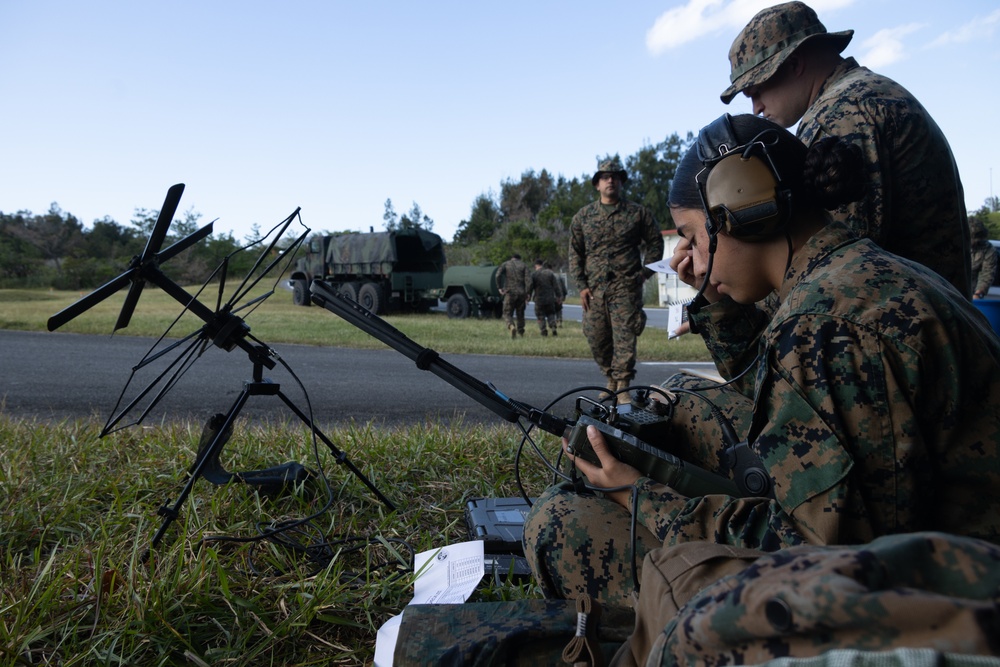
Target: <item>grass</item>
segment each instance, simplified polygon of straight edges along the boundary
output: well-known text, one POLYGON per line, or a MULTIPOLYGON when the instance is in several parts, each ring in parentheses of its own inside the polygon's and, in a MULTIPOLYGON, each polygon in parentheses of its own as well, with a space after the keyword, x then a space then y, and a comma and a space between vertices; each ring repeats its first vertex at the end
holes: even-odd
MULTIPOLYGON (((317 454, 302 423, 239 423, 222 461, 229 470, 257 469, 292 459, 327 473, 329 490, 316 478, 286 493, 268 495, 241 484, 219 487, 199 479, 149 560, 142 558, 162 520, 156 509, 178 498, 199 442, 201 425, 178 420, 98 437, 100 425, 88 420, 53 422, 24 420, 0 410, 0 597, 0 665, 370 665, 378 627, 413 597, 409 554, 467 539, 462 510, 469 498, 519 496, 514 463, 521 437, 512 425, 441 425, 430 423, 383 429, 361 423, 324 430, 326 434, 398 508, 390 512, 348 468, 338 465, 322 443, 317 454), (258 537, 262 526, 315 517, 285 541, 220 540, 258 537)), ((578 323, 569 321, 558 339, 541 340, 531 322, 525 341, 510 341, 500 321, 449 320, 443 313, 386 318, 418 343, 449 353, 518 354, 590 358, 578 323)), ((264 341, 351 347, 384 346, 323 309, 295 307, 283 290, 246 318, 256 336, 264 341)), ((79 293, 0 289, 0 329, 45 330, 47 318, 81 297, 79 293)), ((180 312, 176 303, 156 289, 146 289, 127 334, 158 336, 180 312)), ((704 359, 704 346, 690 336, 674 342, 655 331, 640 338, 641 359, 704 359)), ((119 293, 66 324, 60 331, 109 334, 123 299, 119 293)), ((487 577, 474 600, 521 599, 540 595, 532 584, 495 583, 487 577)), ((546 486, 550 475, 533 453, 525 455, 519 471, 526 492, 535 496, 546 486)), ((176 330, 185 334, 201 325, 188 316, 176 330)), ((548 436, 538 444, 551 455, 559 446, 548 436)))
MULTIPOLYGON (((391 513, 353 473, 320 454, 333 493, 331 506, 321 483, 308 482, 293 492, 268 496, 243 485, 217 487, 200 480, 180 510, 180 516, 145 563, 142 557, 162 519, 155 512, 164 501, 177 499, 200 434, 189 424, 175 423, 97 438, 98 426, 88 422, 38 423, 0 417, 0 570, 0 664, 255 665, 366 664, 372 659, 376 629, 412 597, 412 578, 405 543, 417 552, 467 539, 462 511, 468 498, 519 495, 512 464, 519 440, 512 429, 499 426, 443 429, 429 424, 378 432, 363 424, 325 432, 399 509, 391 513), (258 525, 317 515, 306 535, 290 535, 304 544, 330 542, 328 559, 315 562, 282 543, 207 541, 210 537, 259 535, 258 525)), ((307 430, 287 425, 247 426, 226 449, 228 469, 249 469, 292 458, 317 469, 307 430)), ((513 599, 538 596, 531 584, 498 586, 487 579, 476 600, 513 599)), ((527 492, 536 494, 546 485, 541 465, 528 464, 523 471, 527 492)))
MULTIPOLYGON (((443 353, 456 354, 466 353, 590 359, 591 355, 579 322, 567 321, 559 337, 542 339, 533 320, 527 322, 525 340, 511 341, 503 321, 494 319, 449 319, 443 312, 425 314, 386 316, 386 320, 416 342, 443 353)), ((269 344, 284 343, 376 349, 386 346, 324 308, 293 306, 290 292, 280 288, 253 312, 237 311, 250 327, 253 335, 269 344)), ((78 300, 84 293, 35 290, 0 290, 0 329, 45 331, 48 318, 78 300)), ((132 321, 122 332, 137 336, 159 336, 177 317, 182 310, 178 303, 157 288, 146 287, 132 321)), ((673 361, 696 361, 710 358, 701 337, 687 336, 668 341, 664 331, 650 327, 638 340, 638 356, 640 360, 673 361)), ((124 299, 124 289, 60 327, 61 332, 107 335, 113 330, 124 299)), ((178 337, 197 329, 203 323, 188 312, 173 330, 178 337)), ((204 303, 214 304, 217 295, 205 293, 198 298, 204 303)))

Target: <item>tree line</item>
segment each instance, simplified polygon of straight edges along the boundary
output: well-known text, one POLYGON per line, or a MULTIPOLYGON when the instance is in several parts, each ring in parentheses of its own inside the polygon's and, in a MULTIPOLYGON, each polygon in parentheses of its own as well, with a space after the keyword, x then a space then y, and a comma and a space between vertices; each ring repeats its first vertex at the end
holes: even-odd
MULTIPOLYGON (((128 227, 107 216, 97 220, 87 229, 77 217, 53 204, 45 214, 35 215, 26 210, 11 214, 0 212, 0 288, 49 288, 67 290, 92 289, 120 274, 134 257, 141 254, 158 216, 158 210, 136 209, 128 227)), ((244 245, 228 234, 213 234, 170 260, 168 271, 172 278, 186 284, 201 284, 228 257, 230 275, 244 276, 250 271, 256 258, 254 254, 235 252, 244 245)), ((199 213, 189 211, 173 220, 163 249, 201 228, 199 213)))
MULTIPOLYGON (((48 212, 39 216, 23 210, 13 214, 0 212, 0 288, 25 287, 47 287, 73 290, 94 288, 121 272, 133 257, 141 253, 159 212, 138 208, 127 226, 105 216, 86 228, 76 217, 53 204, 48 212)), ((461 221, 453 238, 446 245, 446 260, 453 265, 499 264, 516 252, 530 261, 539 258, 556 268, 566 268, 570 225, 574 213, 597 198, 590 174, 569 178, 543 170, 526 169, 518 179, 508 179, 474 198, 467 218, 461 221)), ((670 184, 680 160, 695 138, 689 131, 683 139, 675 132, 657 144, 647 144, 622 160, 619 154, 595 156, 594 165, 608 158, 619 158, 629 174, 624 196, 649 208, 663 230, 675 228, 667 201, 670 184)), ((259 230, 255 228, 253 237, 241 243, 229 234, 214 234, 169 261, 171 278, 189 284, 200 284, 228 256, 231 275, 243 276, 251 268, 257 253, 235 251, 256 239, 259 230)), ((419 227, 433 231, 434 220, 415 202, 407 213, 397 214, 391 199, 385 201, 383 229, 392 230, 419 227)), ((984 221, 991 239, 1000 239, 1000 199, 991 196, 974 215, 984 221)), ((200 214, 190 211, 175 219, 164 247, 199 229, 200 214)))

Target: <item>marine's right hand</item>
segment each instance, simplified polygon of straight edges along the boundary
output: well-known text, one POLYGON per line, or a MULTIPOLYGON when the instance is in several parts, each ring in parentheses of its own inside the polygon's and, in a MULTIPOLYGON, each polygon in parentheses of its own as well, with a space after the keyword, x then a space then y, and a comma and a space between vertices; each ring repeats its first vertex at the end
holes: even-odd
MULTIPOLYGON (((677 272, 678 278, 686 284, 699 290, 705 278, 704 271, 700 274, 695 271, 694 251, 688 239, 682 238, 675 247, 673 255, 670 260, 670 267, 677 272)), ((710 283, 703 293, 704 298, 710 303, 718 302, 722 297, 710 283)))

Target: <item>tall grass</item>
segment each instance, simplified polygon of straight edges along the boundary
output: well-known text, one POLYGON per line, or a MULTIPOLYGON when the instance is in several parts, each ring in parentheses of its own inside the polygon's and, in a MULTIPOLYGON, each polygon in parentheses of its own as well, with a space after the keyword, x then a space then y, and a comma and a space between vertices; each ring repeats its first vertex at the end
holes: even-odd
MULTIPOLYGON (((308 431, 298 425, 245 425, 226 448, 224 465, 233 470, 263 467, 292 458, 315 468, 322 464, 331 485, 331 497, 317 480, 270 497, 240 483, 218 487, 199 479, 161 543, 142 560, 161 521, 156 509, 179 496, 200 435, 191 424, 174 423, 98 437, 96 425, 84 422, 49 424, 0 417, 0 582, 0 664, 257 665, 364 664, 372 659, 376 629, 390 616, 399 612, 413 594, 408 549, 420 551, 468 539, 462 512, 469 498, 519 496, 512 465, 520 439, 510 427, 443 428, 430 424, 384 430, 361 424, 324 431, 398 509, 390 512, 360 480, 323 450, 315 461, 308 431), (302 532, 288 535, 289 543, 222 541, 213 538, 258 536, 264 525, 315 516, 302 532), (314 559, 301 550, 311 544, 314 559)), ((511 599, 538 596, 531 584, 498 584, 486 578, 475 599, 511 599)), ((522 471, 527 493, 538 494, 549 474, 530 456, 522 471)))

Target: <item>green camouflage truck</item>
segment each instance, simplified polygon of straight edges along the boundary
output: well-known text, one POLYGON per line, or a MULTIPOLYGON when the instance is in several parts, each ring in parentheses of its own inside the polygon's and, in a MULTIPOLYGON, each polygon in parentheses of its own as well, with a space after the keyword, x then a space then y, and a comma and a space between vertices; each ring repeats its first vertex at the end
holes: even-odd
POLYGON ((310 306, 309 285, 314 278, 322 279, 332 285, 339 293, 356 301, 368 309, 379 314, 394 311, 425 311, 437 305, 437 292, 442 288, 445 259, 442 238, 427 230, 417 228, 396 231, 313 236, 307 243, 304 256, 298 258, 289 280, 295 305, 310 306))
POLYGON ((496 281, 497 266, 485 265, 483 266, 449 266, 444 273, 443 286, 436 294, 439 299, 445 302, 448 318, 462 319, 467 317, 496 318, 502 317, 503 299, 496 281))

